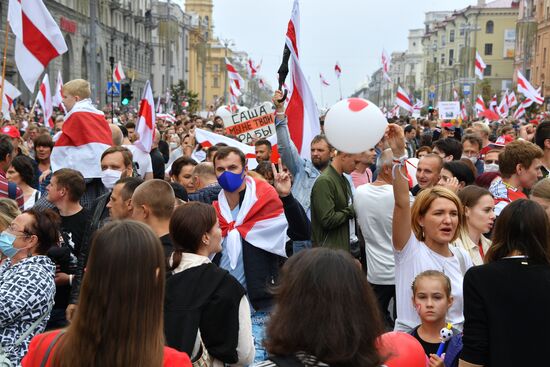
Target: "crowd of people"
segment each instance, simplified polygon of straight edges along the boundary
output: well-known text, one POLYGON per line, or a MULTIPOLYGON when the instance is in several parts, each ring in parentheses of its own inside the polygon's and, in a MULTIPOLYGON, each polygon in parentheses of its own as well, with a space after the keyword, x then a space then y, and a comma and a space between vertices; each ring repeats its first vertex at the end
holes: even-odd
MULTIPOLYGON (((378 145, 358 155, 334 149, 324 133, 312 138, 310 159, 302 158, 291 138, 281 91, 274 94, 277 152, 267 138, 254 141, 257 168, 249 171, 247 155, 231 144, 201 145, 196 138, 197 128, 238 140, 225 132, 223 118, 179 115, 172 121, 157 119, 150 152, 142 150, 135 114, 97 110, 91 105, 88 81, 74 79, 63 86, 64 109, 101 115, 94 128, 107 130, 108 144, 97 155, 85 157, 92 165, 78 171, 74 164, 82 162, 77 149, 62 162, 51 162, 57 141, 69 133, 61 110, 52 129, 30 120, 22 105, 0 131, 0 353, 15 366, 289 366, 382 366, 391 356, 382 352, 377 341, 384 332, 395 330, 410 334, 423 347, 427 366, 524 366, 541 364, 550 316, 550 121, 448 122, 431 115, 423 119, 393 118, 378 145), (453 331, 440 354, 441 328, 453 331)), ((88 122, 73 112, 71 124, 88 122)))

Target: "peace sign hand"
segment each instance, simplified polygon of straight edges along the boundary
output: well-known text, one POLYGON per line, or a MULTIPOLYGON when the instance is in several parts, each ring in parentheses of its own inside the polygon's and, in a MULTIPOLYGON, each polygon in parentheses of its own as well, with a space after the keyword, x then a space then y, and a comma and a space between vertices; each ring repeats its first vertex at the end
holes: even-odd
POLYGON ((274 186, 277 192, 280 197, 286 197, 290 194, 292 185, 290 175, 286 172, 283 171, 282 166, 283 168, 281 157, 278 161, 277 168, 273 162, 272 165, 272 169, 274 181, 274 186), (278 172, 277 170, 278 167, 278 172))

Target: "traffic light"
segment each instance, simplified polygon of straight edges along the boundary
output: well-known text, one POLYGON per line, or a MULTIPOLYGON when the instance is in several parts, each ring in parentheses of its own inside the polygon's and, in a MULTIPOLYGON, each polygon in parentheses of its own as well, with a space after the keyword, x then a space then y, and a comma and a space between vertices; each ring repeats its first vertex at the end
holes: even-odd
POLYGON ((125 83, 121 85, 121 93, 120 91, 121 104, 124 106, 128 105, 133 98, 133 92, 129 83, 125 83))

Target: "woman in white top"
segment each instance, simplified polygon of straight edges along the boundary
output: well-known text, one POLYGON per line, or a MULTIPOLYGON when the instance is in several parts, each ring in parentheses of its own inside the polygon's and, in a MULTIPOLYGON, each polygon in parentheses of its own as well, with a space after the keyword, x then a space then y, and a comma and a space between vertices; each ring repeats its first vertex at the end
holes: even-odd
POLYGON ((426 188, 419 193, 411 209, 409 198, 409 189, 406 169, 404 163, 407 158, 403 128, 395 124, 390 124, 386 133, 386 138, 394 154, 393 185, 395 204, 392 224, 392 241, 394 249, 397 315, 395 330, 408 332, 421 323, 414 304, 411 285, 416 275, 426 270, 438 270, 450 277, 454 302, 448 313, 447 318, 456 328, 461 329, 464 321, 462 287, 463 276, 472 263, 469 257, 464 251, 448 244, 457 239, 462 219, 462 206, 457 196, 449 190, 441 187, 426 188))
POLYGON ((9 168, 6 173, 7 180, 14 183, 23 191, 24 201, 24 210, 32 208, 40 196, 40 192, 32 186, 34 179, 34 170, 31 159, 25 156, 18 156, 13 159, 9 168))
POLYGON ((475 265, 482 265, 484 262, 484 258, 491 245, 491 241, 483 235, 489 233, 493 227, 496 217, 494 210, 494 200, 492 195, 487 189, 477 186, 468 186, 458 192, 458 195, 464 207, 464 211, 463 226, 458 238, 453 244, 467 252, 475 265))
POLYGON ((195 365, 200 365, 199 361, 206 362, 208 366, 223 366, 229 364, 235 366, 244 366, 253 363, 255 350, 252 334, 250 307, 245 290, 237 280, 226 271, 211 263, 209 256, 221 251, 222 236, 215 209, 210 205, 198 202, 191 202, 176 209, 171 217, 169 229, 174 251, 170 261, 172 272, 166 283, 165 302, 165 333, 167 345, 180 351, 188 353, 195 365))

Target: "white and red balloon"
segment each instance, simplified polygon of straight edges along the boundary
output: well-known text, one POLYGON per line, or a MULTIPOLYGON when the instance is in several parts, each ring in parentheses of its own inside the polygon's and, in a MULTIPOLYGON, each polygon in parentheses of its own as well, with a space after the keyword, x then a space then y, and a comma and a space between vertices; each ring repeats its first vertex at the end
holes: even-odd
POLYGON ((335 148, 343 152, 350 153, 360 153, 368 150, 374 147, 383 137, 388 123, 382 111, 373 103, 364 99, 358 98, 349 98, 340 101, 331 107, 325 117, 324 130, 328 140, 335 148))

